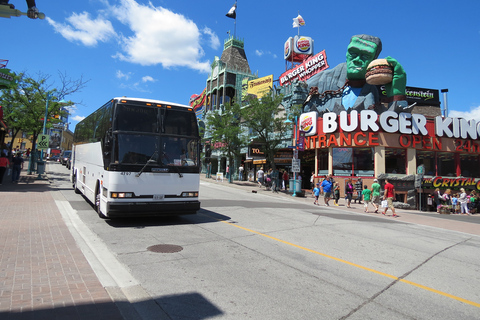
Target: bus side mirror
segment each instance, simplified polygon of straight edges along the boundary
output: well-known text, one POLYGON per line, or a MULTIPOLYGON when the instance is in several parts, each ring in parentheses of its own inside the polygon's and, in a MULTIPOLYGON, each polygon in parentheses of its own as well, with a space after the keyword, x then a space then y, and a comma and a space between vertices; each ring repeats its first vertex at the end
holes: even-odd
POLYGON ((105 133, 104 145, 105 149, 110 149, 111 146, 112 136, 111 130, 107 130, 106 135, 105 133))

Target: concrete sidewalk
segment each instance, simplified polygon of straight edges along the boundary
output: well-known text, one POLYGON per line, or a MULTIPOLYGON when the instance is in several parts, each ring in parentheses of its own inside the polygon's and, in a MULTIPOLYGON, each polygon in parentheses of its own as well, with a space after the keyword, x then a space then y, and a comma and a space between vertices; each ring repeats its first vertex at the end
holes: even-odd
POLYGON ((322 195, 319 199, 320 207, 313 204, 314 198, 309 190, 303 190, 304 197, 301 196, 293 197, 291 192, 283 191, 274 192, 264 188, 259 188, 257 182, 241 181, 234 181, 230 184, 226 178, 224 181, 216 181, 214 177, 206 179, 205 174, 200 174, 201 181, 219 184, 228 187, 241 189, 247 192, 252 192, 261 196, 265 194, 275 197, 285 197, 306 204, 310 204, 314 207, 319 207, 319 209, 332 210, 355 213, 373 216, 386 219, 392 219, 403 222, 422 225, 476 235, 480 236, 480 214, 470 215, 448 214, 439 214, 435 212, 426 212, 415 210, 396 209, 396 213, 399 217, 392 217, 392 213, 390 209, 385 216, 381 214, 382 210, 379 210, 380 213, 373 213, 374 208, 370 204, 369 213, 364 213, 364 204, 351 204, 351 208, 345 207, 345 200, 341 198, 339 201, 339 206, 334 206, 332 199, 330 202, 330 207, 323 206, 324 202, 322 195))
POLYGON ((5 176, 0 189, 0 241, 1 247, 0 270, 0 319, 123 319, 117 307, 97 277, 70 233, 55 203, 52 193, 55 189, 51 187, 48 180, 38 180, 36 175, 27 175, 24 168, 19 183, 11 183, 11 176, 5 176))

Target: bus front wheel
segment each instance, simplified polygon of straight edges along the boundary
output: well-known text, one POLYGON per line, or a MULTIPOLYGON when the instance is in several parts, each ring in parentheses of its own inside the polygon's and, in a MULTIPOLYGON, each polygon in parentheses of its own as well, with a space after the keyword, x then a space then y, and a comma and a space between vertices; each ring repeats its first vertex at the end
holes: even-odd
POLYGON ((101 190, 100 186, 97 186, 95 200, 95 209, 97 213, 100 218, 104 219, 108 218, 106 216, 102 214, 100 207, 101 197, 101 190))
POLYGON ((73 186, 74 191, 76 194, 80 194, 81 193, 79 189, 77 187, 77 183, 76 174, 74 174, 73 177, 72 188, 73 186))

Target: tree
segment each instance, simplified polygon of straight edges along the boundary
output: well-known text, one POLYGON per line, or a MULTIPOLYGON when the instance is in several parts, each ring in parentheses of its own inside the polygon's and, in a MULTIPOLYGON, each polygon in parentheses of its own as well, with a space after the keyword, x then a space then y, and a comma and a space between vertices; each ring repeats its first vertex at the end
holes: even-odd
MULTIPOLYGON (((240 120, 241 110, 240 105, 235 103, 233 104, 228 103, 228 104, 224 106, 223 110, 219 110, 208 113, 207 120, 209 131, 208 135, 211 142, 215 142, 216 149, 225 154, 229 161, 230 165, 233 163, 233 159, 240 156, 241 147, 246 146, 246 137, 242 133, 242 128, 240 125, 240 120)), ((230 170, 229 181, 231 184, 232 180, 232 170, 230 170)))
MULTIPOLYGON (((43 132, 44 121, 42 119, 47 115, 47 123, 46 128, 51 128, 54 123, 60 122, 60 119, 55 119, 54 115, 65 116, 61 108, 62 104, 58 102, 66 98, 66 97, 83 89, 88 81, 84 81, 82 77, 77 80, 73 80, 67 77, 66 74, 59 73, 61 84, 58 88, 53 87, 53 83, 49 83, 50 76, 41 73, 37 74, 36 79, 30 77, 24 73, 15 74, 16 85, 14 87, 1 90, 0 103, 4 108, 4 118, 8 127, 12 129, 13 139, 20 130, 32 135, 33 148, 32 153, 36 150, 36 141, 39 134, 43 132), (48 100, 48 109, 46 108, 48 100)), ((66 105, 73 105, 73 102, 68 101, 66 105)), ((13 143, 10 147, 10 152, 13 145, 13 143)))
POLYGON ((281 104, 283 97, 282 95, 265 95, 260 100, 255 97, 248 97, 248 106, 242 109, 242 124, 251 130, 254 141, 262 146, 267 162, 271 164, 272 168, 275 169, 274 157, 277 151, 282 147, 282 143, 287 139, 286 133, 291 131, 291 125, 285 123, 286 117, 284 113, 285 109, 281 104))

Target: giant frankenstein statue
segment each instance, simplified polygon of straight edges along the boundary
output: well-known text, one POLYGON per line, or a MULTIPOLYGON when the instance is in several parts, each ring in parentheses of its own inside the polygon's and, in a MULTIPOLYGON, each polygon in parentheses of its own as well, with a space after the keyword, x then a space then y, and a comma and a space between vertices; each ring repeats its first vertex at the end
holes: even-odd
MULTIPOLYGON (((321 117, 326 112, 339 113, 346 110, 349 114, 351 110, 359 111, 366 109, 376 110, 377 114, 387 110, 380 102, 379 92, 377 86, 366 83, 365 76, 369 63, 378 57, 382 49, 382 44, 380 39, 376 37, 362 34, 353 36, 347 49, 346 62, 338 65, 332 69, 320 72, 307 81, 310 92, 304 104, 304 112, 317 111, 321 117)), ((406 74, 401 65, 392 57, 385 58, 393 69, 393 81, 385 85, 388 102, 388 110, 398 112, 409 112, 405 96, 406 74)))

